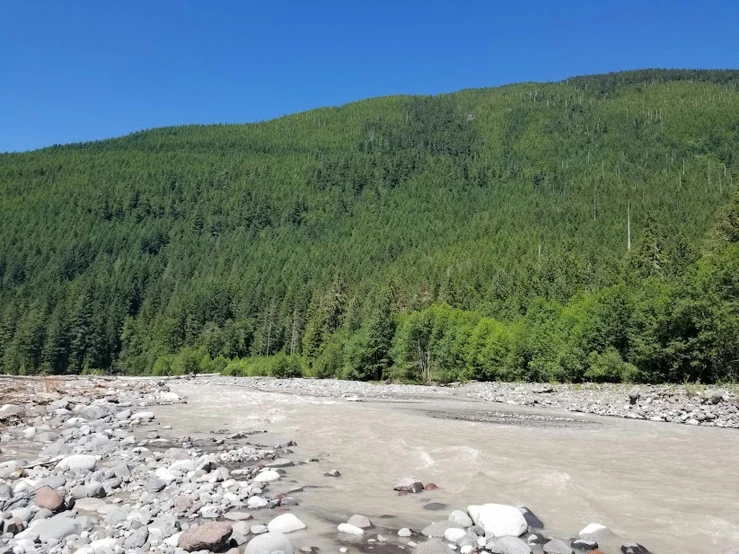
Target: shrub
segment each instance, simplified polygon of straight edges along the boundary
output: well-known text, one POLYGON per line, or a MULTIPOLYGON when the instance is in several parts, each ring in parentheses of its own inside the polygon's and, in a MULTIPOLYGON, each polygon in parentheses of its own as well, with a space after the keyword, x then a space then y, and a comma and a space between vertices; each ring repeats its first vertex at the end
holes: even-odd
POLYGON ((588 358, 589 367, 584 374, 585 379, 596 382, 631 382, 637 379, 638 373, 637 368, 631 364, 624 361, 618 352, 615 348, 610 347, 602 353, 591 352, 588 358))

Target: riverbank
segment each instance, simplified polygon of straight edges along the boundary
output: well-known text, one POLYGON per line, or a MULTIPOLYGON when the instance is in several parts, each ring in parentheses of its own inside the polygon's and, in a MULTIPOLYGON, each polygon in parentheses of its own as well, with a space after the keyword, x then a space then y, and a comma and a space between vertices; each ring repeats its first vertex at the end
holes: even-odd
MULTIPOLYGON (((453 387, 423 387, 323 381, 232 380, 217 375, 193 379, 33 379, 1 382, 2 405, 0 472, 4 541, 15 553, 98 554, 145 551, 179 554, 187 549, 257 553, 259 544, 306 552, 327 551, 446 553, 451 545, 461 552, 563 552, 598 541, 602 553, 617 553, 635 537, 653 552, 713 553, 734 540, 739 522, 697 519, 710 509, 699 500, 697 491, 710 495, 714 518, 730 509, 723 493, 735 489, 730 466, 738 453, 730 445, 723 448, 725 468, 712 450, 733 431, 670 426, 680 434, 661 433, 656 423, 624 422, 615 426, 600 418, 557 410, 507 404, 496 407, 474 395, 476 384, 453 387), (667 464, 677 458, 686 440, 698 450, 691 463, 702 470, 691 483, 667 464), (488 507, 481 511, 470 506, 490 504, 527 505, 534 513, 488 507), (608 525, 613 531, 579 533, 592 521, 608 525), (502 521, 514 529, 505 540, 492 529, 502 521), (653 520, 645 526, 633 523, 651 511, 653 520), (695 528, 676 522, 686 511, 695 528), (287 543, 272 531, 288 530, 287 543), (593 455, 600 459, 598 469, 586 460, 593 455), (367 515, 372 527, 352 514, 367 515), (632 458, 641 447, 642 460, 632 458)), ((520 394, 558 394, 533 389, 520 394)))
POLYGON ((261 391, 304 395, 323 398, 390 399, 425 398, 470 398, 503 404, 556 409, 579 413, 720 428, 739 428, 739 400, 736 387, 685 385, 637 385, 587 384, 581 385, 489 382, 475 382, 442 386, 431 386, 400 384, 379 384, 353 381, 300 379, 278 379, 266 377, 240 377, 208 376, 208 382, 221 385, 239 386, 261 391))

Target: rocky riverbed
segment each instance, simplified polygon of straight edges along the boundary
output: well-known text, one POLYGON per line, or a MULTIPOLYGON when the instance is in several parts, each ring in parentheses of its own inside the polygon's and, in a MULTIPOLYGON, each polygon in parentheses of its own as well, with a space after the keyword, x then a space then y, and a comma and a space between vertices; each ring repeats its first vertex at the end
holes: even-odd
MULTIPOLYGON (((312 491, 290 477, 312 471, 327 482, 341 480, 346 467, 324 470, 321 458, 299 458, 294 440, 271 441, 269 429, 212 429, 209 436, 188 436, 175 425, 160 425, 156 410, 186 414, 187 400, 169 388, 174 381, 88 378, 84 379, 4 379, 0 381, 0 505, 1 517, 0 554, 101 554, 129 552, 159 552, 169 554, 201 552, 312 554, 319 546, 306 531, 306 522, 293 512, 312 491)), ((390 495, 423 496, 429 511, 428 526, 402 526, 403 514, 398 512, 390 523, 356 514, 337 524, 330 537, 320 544, 322 550, 389 553, 448 554, 452 552, 504 554, 595 552, 637 554, 649 552, 645 546, 624 540, 597 522, 568 534, 554 533, 530 509, 491 501, 445 512, 445 505, 434 501, 437 485, 408 478, 398 481, 390 495)), ((445 396, 493 399, 509 389, 477 384, 419 389, 400 384, 386 387, 356 383, 258 379, 233 381, 222 377, 208 377, 203 382, 232 383, 250 387, 349 400, 445 396)), ((727 390, 717 402, 715 390, 690 399, 702 413, 705 406, 722 417, 697 419, 701 425, 730 426, 732 412, 714 408, 736 405, 733 395, 727 390)), ((525 398, 563 403, 581 393, 510 385, 510 401, 526 403, 525 398)), ((607 392, 625 406, 658 405, 677 404, 663 394, 647 402, 657 389, 613 390, 607 392)))
POLYGON ((470 398, 511 405, 548 408, 588 414, 700 426, 727 428, 739 428, 739 399, 736 386, 726 387, 687 385, 635 385, 587 384, 581 385, 483 382, 458 383, 442 386, 426 386, 402 384, 379 384, 350 381, 331 380, 255 378, 239 378, 214 376, 206 379, 215 384, 239 386, 267 392, 280 392, 328 398, 371 399, 470 398))

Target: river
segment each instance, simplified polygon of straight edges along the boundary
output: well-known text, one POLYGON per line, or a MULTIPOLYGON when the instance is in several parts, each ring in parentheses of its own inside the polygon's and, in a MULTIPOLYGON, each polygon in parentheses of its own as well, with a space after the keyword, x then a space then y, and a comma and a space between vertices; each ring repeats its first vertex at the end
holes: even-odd
MULTIPOLYGON (((711 554, 730 544, 739 544, 739 433, 733 430, 589 416, 456 398, 379 400, 362 402, 253 391, 239 387, 179 382, 171 389, 187 398, 189 404, 155 407, 161 425, 172 425, 177 435, 212 436, 214 430, 244 431, 264 429, 269 433, 252 437, 253 442, 272 444, 291 439, 296 441, 294 460, 317 457, 322 461, 289 468, 287 478, 272 487, 277 492, 302 484, 307 490, 294 494, 301 504, 291 510, 308 523, 308 530, 297 536, 300 544, 328 545, 337 525, 356 512, 367 516, 388 533, 405 526, 419 530, 433 521, 443 520, 452 509, 488 502, 528 506, 546 525, 547 532, 564 537, 573 536, 590 521, 605 524, 625 540, 636 540, 656 554, 711 554), (399 498, 392 488, 401 477, 415 477, 440 486, 438 490, 399 498), (338 478, 323 477, 323 472, 336 468, 343 474, 338 478), (440 511, 427 510, 431 504, 445 504, 440 511)), ((604 552, 617 552, 619 543, 601 545, 604 552)), ((256 521, 268 521, 271 515, 254 511, 256 521)))

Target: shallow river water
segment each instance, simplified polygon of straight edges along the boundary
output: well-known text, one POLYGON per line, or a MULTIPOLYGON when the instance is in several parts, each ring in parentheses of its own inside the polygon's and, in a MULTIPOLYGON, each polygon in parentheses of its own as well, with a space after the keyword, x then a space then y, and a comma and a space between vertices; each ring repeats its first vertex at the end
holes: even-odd
MULTIPOLYGON (((317 457, 322 461, 286 469, 288 476, 270 488, 278 492, 300 485, 307 489, 294 495, 301 504, 291 510, 308 524, 308 530, 292 535, 298 545, 326 545, 335 534, 336 524, 359 512, 390 532, 405 526, 416 529, 446 518, 450 510, 487 502, 528 506, 545 524, 549 532, 563 537, 573 536, 590 521, 605 524, 623 538, 638 541, 656 554, 711 554, 739 541, 739 431, 590 416, 457 399, 349 402, 345 400, 272 393, 208 384, 178 383, 172 389, 187 398, 188 405, 159 406, 155 409, 160 425, 173 425, 175 435, 212 436, 211 431, 225 429, 231 432, 265 429, 268 433, 251 437, 253 443, 273 444, 292 439, 296 441, 294 460, 317 457), (399 498, 392 488, 401 477, 412 477, 439 485, 439 490, 399 498), (323 477, 323 472, 336 468, 343 474, 340 478, 323 477), (427 509, 430 503, 446 504, 439 512, 427 509)), ((255 520, 267 522, 275 514, 254 512, 255 520)), ((602 547, 603 552, 617 552, 618 543, 602 547)))

